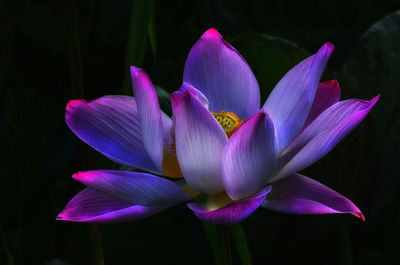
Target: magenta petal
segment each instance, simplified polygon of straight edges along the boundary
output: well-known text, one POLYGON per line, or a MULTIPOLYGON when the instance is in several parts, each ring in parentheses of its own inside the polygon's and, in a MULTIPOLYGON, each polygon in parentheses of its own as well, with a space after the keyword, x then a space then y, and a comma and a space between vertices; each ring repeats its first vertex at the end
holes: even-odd
POLYGON ((254 194, 267 184, 268 179, 275 170, 278 156, 278 141, 275 128, 271 120, 264 109, 261 112, 255 115, 241 126, 232 136, 225 147, 221 163, 221 172, 224 185, 227 194, 234 200, 248 197, 254 194))
POLYGON ((197 89, 201 91, 208 99, 210 103, 210 110, 215 112, 226 111, 236 113, 238 117, 247 119, 259 111, 260 101, 260 97, 258 84, 250 68, 246 62, 236 49, 223 40, 222 36, 214 29, 208 29, 201 37, 192 48, 189 54, 185 65, 183 81, 191 84, 197 89))
POLYGON ((66 206, 60 214, 58 215, 57 220, 71 221, 76 222, 99 223, 113 223, 133 221, 142 219, 155 214, 172 206, 173 205, 165 206, 146 206, 136 205, 115 199, 115 198, 90 188, 86 188, 75 196, 66 206))
POLYGON ((148 154, 143 144, 141 126, 139 120, 135 99, 127 96, 105 96, 89 102, 82 100, 70 100, 66 108, 65 119, 68 126, 79 138, 104 155, 114 161, 121 164, 154 172, 160 172, 148 154))
POLYGON ((291 69, 279 82, 272 91, 264 105, 268 113, 273 121, 277 131, 279 139, 279 146, 280 150, 284 149, 299 132, 303 127, 312 106, 319 81, 329 58, 334 48, 333 44, 325 43, 316 54, 307 58, 291 69))
POLYGON ((143 143, 148 153, 159 170, 162 171, 163 149, 164 144, 163 141, 163 129, 161 111, 156 92, 152 83, 145 71, 132 66, 131 71, 132 85, 137 106, 141 127, 143 139, 143 143))
POLYGON ((282 153, 278 163, 281 169, 272 180, 276 181, 303 169, 320 159, 339 143, 347 134, 363 120, 378 100, 378 96, 369 101, 366 101, 354 99, 338 102, 327 109, 316 118, 310 125, 306 127, 294 141, 282 153))
POLYGON ((172 94, 171 99, 175 125, 176 147, 176 151, 180 167, 187 184, 196 190, 208 194, 214 194, 224 190, 220 173, 220 162, 223 149, 228 139, 222 128, 217 121, 206 107, 207 103, 201 94, 188 83, 184 83, 179 91, 172 94))
POLYGON ((238 223, 245 219, 255 211, 261 204, 264 200, 266 195, 270 190, 270 187, 268 187, 255 196, 249 199, 238 201, 233 202, 225 206, 215 210, 207 210, 203 204, 195 203, 189 203, 188 206, 195 214, 198 218, 204 221, 211 223, 228 225, 238 223))
POLYGON ((319 84, 316 93, 310 112, 304 125, 304 127, 308 126, 314 119, 326 109, 339 101, 341 91, 338 82, 335 80, 331 80, 319 84))
POLYGON ((266 197, 262 205, 264 207, 273 210, 296 214, 318 214, 341 213, 350 213, 364 220, 364 217, 360 210, 348 199, 340 194, 318 182, 305 176, 298 174, 293 174, 282 180, 273 184, 271 192, 266 197))
POLYGON ((79 172, 73 176, 74 179, 89 187, 102 192, 120 200, 135 204, 151 206, 163 206, 188 200, 192 197, 173 182, 167 179, 144 173, 112 170, 94 170, 96 171, 79 172))

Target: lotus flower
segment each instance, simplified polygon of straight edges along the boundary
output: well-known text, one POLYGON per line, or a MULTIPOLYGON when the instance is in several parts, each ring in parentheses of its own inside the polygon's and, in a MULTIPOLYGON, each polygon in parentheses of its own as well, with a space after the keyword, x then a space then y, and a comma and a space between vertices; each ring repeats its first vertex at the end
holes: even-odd
POLYGON ((179 203, 191 200, 199 194, 206 194, 205 202, 192 202, 187 205, 199 219, 212 223, 230 224, 239 222, 246 218, 260 206, 287 213, 306 214, 350 213, 364 220, 363 214, 350 200, 318 182, 298 173, 325 155, 367 115, 378 99, 379 95, 369 101, 354 99, 339 101, 340 89, 336 80, 318 83, 334 47, 331 43, 326 43, 313 55, 293 67, 279 82, 260 109, 259 86, 250 68, 239 52, 229 45, 215 29, 209 29, 204 33, 191 50, 186 61, 181 88, 171 95, 173 114, 172 119, 161 111, 155 90, 147 74, 141 69, 130 67, 135 98, 127 96, 105 96, 89 102, 82 100, 71 100, 66 107, 66 122, 71 130, 82 140, 104 155, 117 163, 149 172, 145 173, 124 171, 100 170, 76 173, 73 178, 88 187, 70 201, 58 217, 59 220, 100 223, 107 223, 137 220, 154 214, 179 203))

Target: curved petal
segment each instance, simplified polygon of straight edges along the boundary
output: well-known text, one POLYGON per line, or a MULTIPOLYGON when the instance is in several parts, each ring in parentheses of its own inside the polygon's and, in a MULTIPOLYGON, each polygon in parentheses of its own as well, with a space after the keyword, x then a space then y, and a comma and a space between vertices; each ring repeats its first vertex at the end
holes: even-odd
POLYGON ((258 84, 249 66, 239 52, 226 42, 223 39, 217 30, 211 28, 205 32, 192 48, 189 54, 185 65, 183 81, 188 82, 203 93, 208 99, 210 103, 210 109, 215 112, 226 111, 235 113, 238 117, 247 119, 258 112, 260 104, 260 97, 258 84))
POLYGON ((137 106, 141 127, 143 139, 143 143, 148 153, 159 170, 162 171, 163 147, 163 127, 161 111, 156 92, 152 83, 145 71, 133 66, 129 69, 131 70, 132 85, 137 106))
POLYGON ((318 83, 334 47, 331 43, 325 43, 316 54, 307 58, 294 67, 280 80, 271 93, 264 105, 268 113, 273 121, 277 131, 279 139, 279 146, 280 150, 284 149, 299 132, 302 128, 304 124, 312 106, 318 83))
POLYGON ((139 121, 136 103, 133 97, 123 96, 105 96, 89 102, 82 100, 73 100, 69 101, 66 108, 65 119, 68 126, 79 138, 104 155, 114 161, 121 164, 154 172, 160 172, 149 156, 143 144, 142 137, 141 126, 139 121))
POLYGON ((193 88, 190 84, 184 83, 179 91, 172 94, 171 99, 175 125, 176 147, 176 151, 178 159, 184 178, 191 187, 198 191, 208 194, 213 194, 223 191, 223 186, 220 174, 220 162, 223 149, 228 139, 222 128, 203 103, 199 98, 200 97, 197 90, 193 88))
POLYGON ((283 212, 297 214, 318 214, 341 213, 350 213, 364 220, 364 217, 360 210, 348 199, 340 194, 318 182, 305 176, 298 174, 294 174, 282 180, 273 184, 271 192, 266 196, 265 200, 262 204, 262 207, 283 212))
POLYGON ((267 182, 269 177, 275 170, 278 154, 278 145, 276 133, 273 123, 264 109, 261 112, 255 115, 238 129, 232 136, 229 141, 224 150, 221 162, 221 174, 225 189, 228 195, 233 199, 239 199, 251 196, 261 189, 267 182))
POLYGON ((66 206, 61 213, 57 216, 57 220, 92 223, 113 223, 126 222, 138 220, 148 217, 166 209, 174 205, 164 206, 147 206, 135 205, 116 199, 113 197, 90 188, 86 188, 75 196, 66 206))
POLYGON ((261 204, 264 200, 266 195, 270 190, 270 187, 268 187, 255 196, 249 199, 238 201, 233 202, 225 206, 215 210, 208 210, 207 205, 203 204, 195 203, 189 203, 188 206, 195 214, 198 218, 209 223, 220 224, 228 225, 238 223, 245 219, 255 211, 261 204))
POLYGON ((135 204, 150 206, 163 206, 180 202, 190 199, 190 195, 173 182, 169 180, 149 174, 136 172, 132 172, 112 170, 94 170, 96 171, 79 172, 73 175, 74 179, 89 187, 102 192, 120 200, 135 204))
POLYGON ((340 93, 341 93, 339 84, 338 84, 337 80, 331 80, 319 84, 315 96, 314 101, 311 108, 310 112, 304 125, 304 127, 308 126, 314 119, 326 109, 332 105, 338 102, 340 98, 340 93))
POLYGON ((378 96, 369 101, 357 100, 349 100, 338 102, 327 109, 321 114, 307 127, 300 134, 281 155, 279 159, 278 165, 280 172, 270 180, 276 181, 284 177, 299 171, 305 168, 320 159, 332 149, 355 127, 363 120, 380 97, 378 96))

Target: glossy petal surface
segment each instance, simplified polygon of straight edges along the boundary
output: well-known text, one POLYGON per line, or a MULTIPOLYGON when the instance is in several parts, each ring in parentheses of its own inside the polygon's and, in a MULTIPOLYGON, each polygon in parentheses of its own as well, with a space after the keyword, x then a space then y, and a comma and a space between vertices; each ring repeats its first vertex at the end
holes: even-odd
POLYGON ((175 92, 171 97, 175 125, 176 147, 176 152, 183 175, 188 184, 197 191, 208 194, 213 194, 223 191, 223 186, 220 174, 220 162, 223 149, 228 139, 222 128, 206 107, 204 102, 201 101, 202 95, 197 92, 190 84, 184 83, 179 91, 175 92))
POLYGON ((324 82, 319 84, 316 93, 310 112, 304 125, 304 127, 308 126, 314 119, 326 109, 339 101, 341 91, 338 82, 335 80, 329 80, 331 81, 324 82))
POLYGON ((225 148, 221 163, 221 172, 225 189, 228 195, 235 200, 252 196, 266 184, 270 175, 274 172, 278 156, 278 144, 276 131, 272 122, 267 113, 264 110, 254 116, 244 124, 233 134, 225 148))
POLYGON ((341 213, 350 213, 364 220, 364 217, 360 210, 348 199, 340 194, 318 182, 305 176, 298 174, 294 174, 272 185, 272 190, 266 197, 262 205, 264 207, 273 210, 296 214, 318 214, 341 213))
POLYGON ((276 181, 301 170, 305 168, 318 160, 330 151, 334 147, 356 126, 364 119, 377 101, 379 97, 378 96, 369 101, 365 101, 356 99, 342 101, 333 105, 322 113, 308 126, 300 134, 281 155, 279 159, 278 166, 281 168, 279 172, 272 180, 276 181))
POLYGON ((236 49, 223 40, 222 36, 214 29, 208 29, 201 37, 192 48, 189 54, 185 65, 183 81, 188 82, 203 93, 208 99, 210 103, 210 110, 217 112, 222 111, 234 112, 238 117, 247 119, 258 112, 260 103, 260 96, 258 84, 250 68, 246 62, 236 49))
POLYGON ((137 106, 140 121, 143 140, 143 143, 148 153, 159 170, 162 171, 163 147, 164 146, 163 139, 163 128, 161 111, 156 92, 152 83, 145 71, 132 66, 131 71, 132 85, 137 106))
POLYGON ((304 60, 294 67, 280 80, 271 93, 264 105, 268 113, 273 121, 277 131, 279 139, 279 146, 280 150, 286 147, 290 142, 301 130, 308 116, 312 106, 319 81, 334 47, 331 43, 326 43, 321 47, 317 53, 304 60))
POLYGON ((242 221, 254 212, 261 204, 264 200, 266 195, 270 190, 270 188, 265 189, 255 196, 249 199, 238 201, 233 202, 225 206, 215 210, 208 210, 206 205, 197 203, 189 203, 188 206, 195 214, 198 218, 209 223, 231 225, 242 221))
POLYGON ((133 97, 123 96, 105 96, 89 102, 82 100, 70 100, 67 106, 65 115, 65 119, 68 126, 79 138, 98 151, 115 162, 128 166, 142 169, 154 172, 160 172, 148 154, 143 144, 141 126, 139 120, 136 103, 133 97))
POLYGON ((96 170, 94 171, 80 172, 74 175, 73 178, 85 185, 109 195, 120 200, 135 204, 151 206, 163 206, 173 204, 191 199, 191 196, 172 181, 149 174, 144 173, 110 170, 96 170))
POLYGON ((113 197, 102 193, 94 189, 86 188, 75 196, 66 206, 56 219, 60 220, 77 222, 98 223, 113 223, 133 221, 142 219, 148 217, 166 209, 171 206, 147 206, 135 205, 116 199, 113 197))

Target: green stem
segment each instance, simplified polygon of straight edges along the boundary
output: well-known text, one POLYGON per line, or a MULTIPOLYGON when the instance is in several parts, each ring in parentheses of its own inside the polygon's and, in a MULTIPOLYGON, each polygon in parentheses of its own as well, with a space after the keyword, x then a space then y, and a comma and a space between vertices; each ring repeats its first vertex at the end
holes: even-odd
POLYGON ((203 221, 203 227, 205 232, 215 259, 215 263, 218 265, 232 265, 231 249, 230 242, 230 237, 229 226, 223 225, 219 225, 211 224, 203 221))
POLYGON ((226 252, 226 256, 228 263, 226 264, 232 265, 232 256, 230 242, 230 237, 229 228, 228 226, 224 226, 225 234, 225 244, 226 252))
POLYGON ((234 242, 235 242, 236 249, 238 253, 242 265, 252 265, 252 263, 250 253, 248 248, 247 241, 245 233, 241 224, 240 223, 231 226, 231 230, 234 242))
POLYGON ((104 260, 102 247, 100 231, 99 226, 98 224, 89 224, 89 229, 88 227, 89 232, 90 246, 92 254, 92 261, 93 265, 104 265, 104 260))
POLYGON ((221 257, 221 264, 226 265, 232 265, 231 249, 230 244, 230 240, 229 227, 225 225, 219 225, 221 226, 217 226, 219 238, 220 248, 221 254, 220 259, 221 257))
POLYGON ((216 225, 205 222, 202 222, 204 231, 205 231, 206 235, 210 245, 212 251, 214 255, 215 263, 218 265, 222 265, 221 262, 222 259, 221 256, 219 240, 217 231, 217 227, 216 225))

